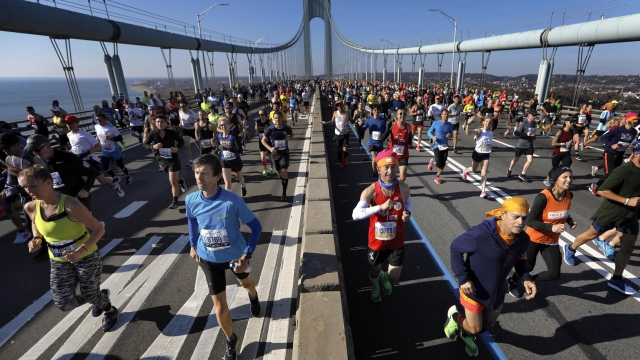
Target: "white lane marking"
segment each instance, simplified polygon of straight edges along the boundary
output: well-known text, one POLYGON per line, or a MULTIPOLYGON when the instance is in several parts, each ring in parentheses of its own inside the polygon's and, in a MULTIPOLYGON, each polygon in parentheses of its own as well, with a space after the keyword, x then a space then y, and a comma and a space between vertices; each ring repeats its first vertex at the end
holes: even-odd
MULTIPOLYGON (((507 143, 499 141, 494 138, 493 141, 511 148, 515 148, 515 146, 513 146, 507 143)), ((533 157, 540 157, 538 154, 537 156, 534 152, 533 157)))
MULTIPOLYGON (((191 356, 191 360, 208 360, 220 330, 215 313, 215 308, 212 308, 210 315, 208 317, 205 327, 191 356)), ((233 302, 237 293, 237 285, 229 285, 226 287, 227 303, 229 304, 233 302)))
POLYGON ((295 279, 296 258, 300 233, 300 223, 302 212, 302 202, 305 190, 304 186, 306 182, 310 143, 312 126, 310 124, 307 128, 297 179, 297 184, 287 228, 286 237, 276 291, 274 298, 274 305, 272 309, 265 350, 265 360, 285 358, 287 346, 281 344, 287 344, 291 318, 291 308, 295 279))
MULTIPOLYGON (((108 288, 113 291, 109 299, 113 302, 114 297, 130 279, 134 275, 135 271, 142 263, 151 250, 154 244, 162 238, 158 236, 154 236, 139 250, 110 276, 105 282, 101 284, 101 288, 108 288)), ((92 304, 87 304, 75 309, 61 321, 59 322, 26 353, 22 358, 29 359, 37 358, 45 351, 57 341, 59 337, 81 317, 92 304)), ((86 332, 93 327, 98 327, 94 323, 100 322, 101 318, 93 318, 89 313, 81 324, 76 329, 71 336, 59 349, 54 358, 59 358, 63 356, 71 357, 76 350, 87 340, 85 339, 91 335, 86 332)))
POLYGON ((122 150, 123 152, 139 146, 143 144, 139 143, 136 143, 138 144, 131 145, 127 147, 123 150, 122 150))
MULTIPOLYGON (((12 320, 0 329, 0 347, 29 321, 52 300, 52 295, 50 291, 48 291, 33 303, 30 305, 12 320)), ((101 257, 103 257, 107 254, 124 239, 122 238, 114 239, 102 248, 100 249, 101 257)))
POLYGON ((181 348, 198 313, 209 293, 206 278, 201 268, 198 265, 194 290, 194 291, 189 299, 183 305, 180 309, 172 318, 170 322, 157 337, 150 347, 145 352, 142 356, 143 359, 176 359, 181 348))
POLYGON ((270 241, 261 272, 258 289, 258 294, 261 301, 261 305, 263 313, 260 317, 249 319, 245 332, 244 337, 239 356, 239 360, 253 360, 257 358, 257 353, 265 316, 264 312, 267 306, 269 298, 269 294, 272 284, 276 266, 278 252, 284 231, 278 230, 274 230, 270 241))
POLYGON ((183 235, 174 241, 174 242, 163 254, 167 254, 161 261, 155 260, 152 265, 158 263, 156 267, 150 266, 144 271, 151 274, 143 283, 136 280, 143 275, 138 276, 118 297, 116 301, 122 301, 122 303, 135 292, 135 294, 124 309, 119 309, 121 313, 116 329, 103 335, 101 339, 91 352, 87 359, 102 359, 110 350, 124 331, 137 312, 142 308, 147 298, 173 266, 185 246, 189 241, 189 235, 183 235), (121 300, 120 296, 124 297, 121 300))
POLYGON ((125 218, 131 215, 136 211, 139 209, 149 201, 134 201, 126 207, 116 214, 115 213, 114 218, 125 218))

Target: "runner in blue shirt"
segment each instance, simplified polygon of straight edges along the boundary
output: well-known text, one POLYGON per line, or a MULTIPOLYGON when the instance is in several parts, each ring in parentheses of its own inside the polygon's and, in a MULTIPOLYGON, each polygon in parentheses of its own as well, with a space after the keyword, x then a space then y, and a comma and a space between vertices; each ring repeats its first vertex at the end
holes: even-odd
POLYGON ((368 142, 369 150, 371 153, 373 174, 371 178, 378 179, 377 165, 375 159, 378 153, 384 150, 384 144, 383 146, 382 136, 385 132, 386 128, 386 120, 380 116, 380 110, 378 106, 371 106, 372 116, 365 121, 362 119, 357 123, 358 127, 358 133, 362 136, 367 128, 369 131, 369 138, 368 142))
POLYGON ((193 169, 199 191, 189 194, 185 199, 191 249, 190 256, 198 262, 207 280, 218 323, 227 337, 227 347, 224 359, 237 359, 236 350, 237 338, 232 329, 232 322, 226 299, 226 283, 225 272, 233 266, 233 272, 242 287, 246 289, 249 295, 251 312, 254 317, 260 316, 261 306, 254 281, 249 274, 250 270, 249 260, 256 246, 262 231, 260 222, 239 196, 216 185, 222 176, 222 163, 218 155, 206 154, 194 160, 193 169), (246 224, 251 230, 250 239, 246 242, 240 230, 241 224, 246 224))

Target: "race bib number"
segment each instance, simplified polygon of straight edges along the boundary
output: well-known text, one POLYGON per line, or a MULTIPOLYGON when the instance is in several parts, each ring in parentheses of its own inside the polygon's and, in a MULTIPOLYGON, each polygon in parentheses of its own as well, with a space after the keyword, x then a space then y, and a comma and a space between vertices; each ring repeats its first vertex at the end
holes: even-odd
POLYGON ((379 131, 375 131, 371 132, 371 138, 374 140, 380 140, 381 136, 381 132, 379 131))
POLYGON ((556 114, 554 113, 550 113, 549 116, 551 119, 555 118, 556 114))
POLYGON ((102 150, 105 152, 111 152, 115 151, 115 142, 109 140, 105 140, 103 144, 102 145, 102 150))
POLYGON ((286 140, 276 140, 272 143, 274 143, 274 147, 279 150, 285 150, 287 145, 286 142, 286 140))
POLYGON ((578 117, 578 123, 583 124, 586 122, 586 116, 582 115, 578 117))
POLYGON ((215 251, 224 250, 230 248, 230 245, 228 235, 226 229, 212 230, 208 230, 202 229, 200 232, 201 237, 206 249, 210 251, 215 251))
POLYGON ((397 229, 397 222, 375 222, 375 240, 388 241, 392 240, 396 237, 397 229))
POLYGON ((439 145, 437 146, 438 150, 442 151, 444 150, 448 150, 448 145, 439 145))
POLYGON ((171 159, 173 154, 171 150, 171 148, 160 148, 159 150, 159 154, 160 158, 169 159, 171 159))
POLYGON ((200 143, 202 148, 211 148, 211 139, 203 139, 199 141, 201 142, 200 143))
POLYGON ((570 141, 564 144, 565 145, 560 145, 559 150, 562 153, 569 152, 572 144, 572 141, 570 141))
POLYGON ((14 193, 13 187, 11 186, 6 186, 4 190, 5 193, 5 197, 9 197, 13 195, 14 193))
POLYGON ((83 152, 81 147, 76 145, 77 146, 72 146, 71 152, 79 156, 79 154, 80 156, 83 152))
POLYGON ((423 115, 420 115, 416 116, 416 121, 419 122, 423 122, 423 115))
POLYGON ((52 172, 51 175, 53 183, 53 187, 55 188, 59 188, 64 187, 64 184, 58 172, 52 172))
POLYGON ((560 211, 552 211, 547 213, 548 220, 554 220, 561 219, 565 219, 569 217, 569 210, 562 210, 560 211))
POLYGON ((528 133, 532 133, 530 134, 534 135, 536 134, 536 129, 534 126, 533 128, 529 128, 528 131, 528 133))
POLYGON ((405 147, 401 145, 393 145, 393 152, 399 155, 403 155, 405 147))
POLYGON ((56 246, 55 248, 51 246, 50 249, 54 257, 59 258, 64 258, 64 252, 68 250, 71 251, 75 251, 78 247, 74 240, 64 240, 66 241, 62 241, 51 243, 56 246))
POLYGON ((228 161, 235 160, 236 158, 236 153, 235 153, 231 151, 223 150, 222 153, 223 160, 228 161))

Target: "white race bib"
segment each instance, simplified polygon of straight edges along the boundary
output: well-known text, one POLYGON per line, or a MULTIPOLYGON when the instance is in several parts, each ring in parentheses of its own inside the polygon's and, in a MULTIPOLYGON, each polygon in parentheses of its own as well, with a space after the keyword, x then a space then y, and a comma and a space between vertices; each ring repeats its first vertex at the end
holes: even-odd
POLYGON ((54 242, 51 244, 56 246, 55 248, 51 246, 49 247, 54 257, 59 258, 64 258, 64 254, 63 253, 68 250, 71 251, 75 251, 78 247, 74 240, 63 240, 65 241, 54 242))
POLYGON ((287 145, 286 142, 286 140, 274 140, 274 147, 278 150, 285 150, 287 145))
POLYGON ((371 134, 371 138, 374 140, 380 140, 381 132, 379 131, 372 131, 371 134))
POLYGON ((533 128, 529 128, 528 131, 528 133, 532 133, 532 135, 535 135, 536 133, 536 129, 534 126, 533 128))
POLYGON ((211 139, 203 139, 199 141, 202 148, 210 148, 212 147, 211 143, 211 139))
POLYGON ((375 222, 375 240, 388 241, 392 240, 396 237, 397 229, 397 222, 375 222))
POLYGON ((200 232, 201 237, 206 249, 210 251, 215 251, 224 250, 230 248, 230 245, 226 229, 210 230, 202 229, 200 232))
POLYGON ((399 155, 403 155, 405 147, 401 145, 393 145, 393 152, 399 155))
POLYGON ((53 182, 53 187, 57 189, 58 188, 64 187, 65 185, 62 180, 58 172, 52 172, 51 175, 53 182))
POLYGON ((552 211, 547 213, 547 216, 548 220, 552 220, 563 219, 568 218, 570 213, 569 210, 563 210, 559 211, 552 211))
POLYGON ((559 150, 561 153, 568 152, 569 152, 572 144, 572 141, 570 141, 564 144, 565 145, 560 145, 559 150))
POLYGON ((448 145, 439 145, 437 146, 438 150, 442 151, 447 150, 448 150, 448 145))
POLYGON ((108 140, 105 139, 103 143, 102 144, 102 150, 105 152, 111 152, 115 151, 115 142, 108 140))
POLYGON ((14 193, 13 187, 11 186, 6 186, 4 190, 5 193, 5 197, 9 197, 13 195, 14 193))
POLYGON ((578 123, 583 124, 586 122, 586 115, 579 115, 578 119, 578 123))
POLYGON ((231 151, 223 150, 222 153, 223 160, 227 161, 231 161, 236 159, 236 153, 235 153, 231 151))
POLYGON ((423 122, 423 115, 420 115, 416 116, 416 121, 419 122, 423 122))
POLYGON ((171 148, 160 148, 159 150, 159 154, 160 158, 169 159, 171 159, 173 154, 171 150, 171 148))

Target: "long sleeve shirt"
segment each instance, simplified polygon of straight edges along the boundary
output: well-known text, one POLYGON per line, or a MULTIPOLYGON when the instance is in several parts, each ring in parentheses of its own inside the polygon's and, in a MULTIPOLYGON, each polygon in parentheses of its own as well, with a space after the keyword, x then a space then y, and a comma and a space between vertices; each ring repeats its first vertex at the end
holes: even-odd
POLYGON ((631 128, 629 129, 625 126, 621 126, 607 132, 600 138, 602 143, 606 146, 605 151, 610 153, 617 154, 623 154, 627 149, 631 143, 638 133, 637 129, 631 128), (612 146, 616 144, 618 145, 617 149, 613 149, 612 146))
MULTIPOLYGON (((160 154, 160 150, 153 149, 154 144, 162 143, 162 148, 181 147, 184 145, 184 139, 177 133, 172 130, 166 129, 163 131, 165 132, 164 137, 161 137, 158 130, 151 131, 147 137, 144 141, 144 145, 146 149, 152 150, 155 156, 158 157, 164 154, 160 154)), ((178 158, 178 153, 172 153, 172 161, 178 158)))
POLYGON ((431 138, 436 137, 435 144, 434 142, 434 147, 441 146, 448 146, 448 138, 445 136, 448 134, 453 135, 453 125, 448 122, 438 121, 434 121, 428 131, 428 136, 431 138))

